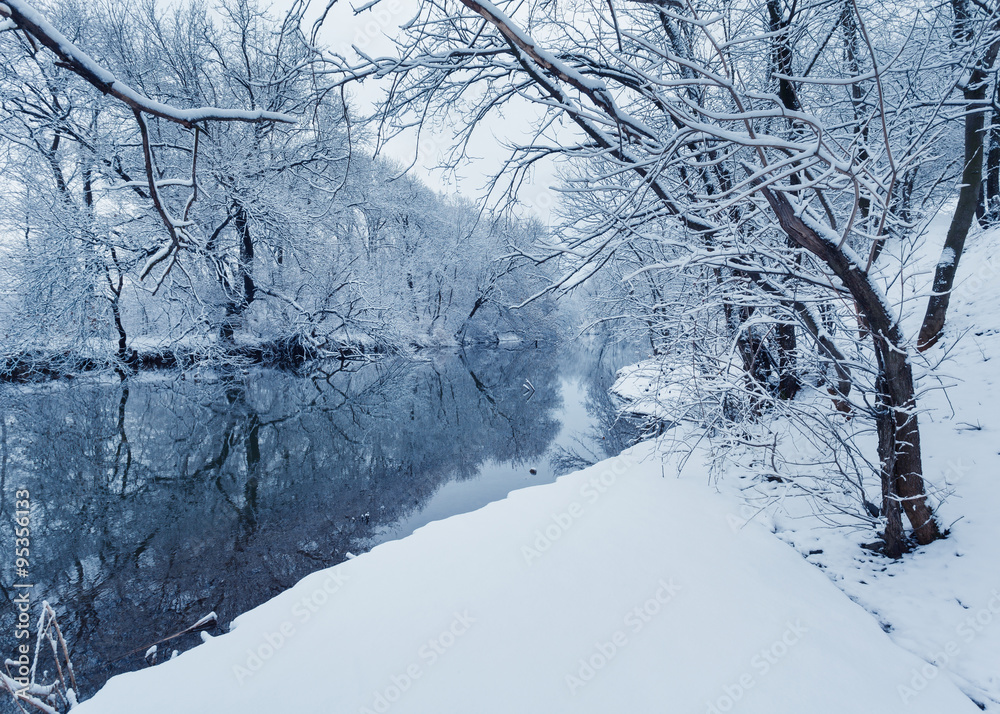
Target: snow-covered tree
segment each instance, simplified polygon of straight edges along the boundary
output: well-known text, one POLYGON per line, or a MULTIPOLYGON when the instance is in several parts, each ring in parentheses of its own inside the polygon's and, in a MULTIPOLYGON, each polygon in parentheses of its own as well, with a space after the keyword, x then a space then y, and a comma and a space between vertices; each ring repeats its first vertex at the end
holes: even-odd
POLYGON ((540 305, 513 315, 507 308, 540 287, 516 259, 530 231, 518 221, 501 220, 466 203, 441 197, 391 163, 366 155, 365 133, 352 125, 346 95, 302 29, 302 4, 278 17, 249 0, 226 0, 212 7, 198 1, 174 6, 147 0, 97 6, 62 0, 44 8, 49 20, 23 2, 10 4, 0 49, 8 61, 0 71, 0 145, 12 168, 0 189, 13 210, 3 214, 9 290, 5 303, 7 373, 62 355, 65 369, 111 360, 121 368, 144 360, 163 361, 164 349, 229 359, 259 352, 336 353, 346 344, 378 349, 495 338, 510 331, 536 337, 549 333, 540 305))
POLYGON ((339 61, 345 82, 392 76, 393 88, 380 114, 404 127, 416 112, 463 121, 463 141, 492 115, 522 112, 533 118, 534 139, 514 146, 505 170, 512 184, 535 164, 555 156, 569 168, 564 192, 571 196, 561 244, 535 254, 536 260, 568 259, 572 266, 551 289, 571 288, 622 256, 636 264, 627 278, 644 289, 650 314, 670 304, 661 278, 648 282, 646 272, 695 273, 701 297, 718 307, 723 341, 729 341, 758 412, 762 400, 793 397, 800 387, 802 345, 834 369, 830 387, 839 410, 866 410, 877 424, 886 552, 898 556, 905 547, 900 514, 908 516, 915 541, 927 544, 941 535, 925 495, 911 354, 913 345, 884 289, 899 279, 899 268, 878 261, 886 245, 918 229, 920 206, 938 193, 936 141, 951 130, 940 110, 948 101, 955 83, 925 70, 938 62, 941 33, 932 8, 881 8, 848 1, 805 6, 778 0, 725 5, 661 0, 572 4, 427 0, 400 40, 398 56, 339 61), (861 344, 864 371, 871 373, 870 388, 854 391, 846 354, 861 344), (833 322, 851 349, 831 336, 833 322))

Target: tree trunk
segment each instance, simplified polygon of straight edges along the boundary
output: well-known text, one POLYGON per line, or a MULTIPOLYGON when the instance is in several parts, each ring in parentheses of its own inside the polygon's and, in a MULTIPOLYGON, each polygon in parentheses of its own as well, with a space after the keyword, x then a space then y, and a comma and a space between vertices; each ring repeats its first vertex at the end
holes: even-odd
MULTIPOLYGON (((858 265, 851 261, 836 244, 825 239, 797 215, 786 196, 762 187, 762 192, 789 238, 824 261, 850 292, 872 336, 878 362, 880 391, 877 410, 886 414, 879 430, 879 453, 883 463, 881 477, 884 496, 891 501, 897 496, 913 530, 913 537, 919 545, 927 544, 942 536, 926 498, 923 480, 919 430, 912 370, 898 323, 889 311, 881 295, 858 265)), ((898 539, 891 531, 887 536, 887 554, 897 558, 902 552, 893 544, 891 552, 889 539, 898 539)))
MULTIPOLYGON (((778 96, 785 108, 791 111, 801 111, 801 106, 793 82, 786 78, 794 75, 793 60, 794 55, 789 41, 788 30, 794 16, 794 9, 788 18, 784 17, 780 3, 776 0, 767 0, 769 19, 769 31, 773 33, 771 57, 772 65, 778 77, 778 96)), ((802 386, 797 369, 797 344, 795 324, 789 321, 783 321, 776 327, 775 338, 778 355, 778 373, 779 377, 778 394, 779 398, 784 400, 793 399, 802 386)), ((800 182, 797 174, 792 174, 791 180, 794 185, 800 182)))
MULTIPOLYGON (((906 549, 905 537, 903 529, 900 503, 892 475, 895 470, 895 425, 891 410, 880 407, 876 412, 876 422, 882 493, 882 515, 887 519, 883 535, 883 552, 891 558, 900 558, 906 549)), ((884 380, 880 379, 878 385, 879 392, 884 394, 884 380)))
MULTIPOLYGON (((989 73, 1000 50, 1000 39, 990 44, 980 62, 977 62, 963 91, 966 107, 964 138, 965 153, 961 187, 958 201, 934 275, 931 294, 918 338, 918 349, 923 352, 937 343, 944 327, 955 278, 968 233, 977 212, 983 176, 986 112, 989 107, 985 100, 990 88, 989 73)), ((970 29, 964 25, 970 21, 963 3, 954 2, 955 9, 956 37, 967 38, 970 29)))
POLYGON ((254 246, 248 218, 245 208, 241 205, 235 205, 234 224, 237 230, 240 242, 239 273, 241 277, 243 290, 242 299, 243 303, 242 307, 248 306, 254 301, 256 289, 253 279, 254 246))
POLYGON ((464 339, 465 332, 470 321, 486 301, 486 297, 480 294, 477 298, 470 312, 463 322, 462 325, 455 335, 456 340, 460 342, 464 339))
MULTIPOLYGON (((219 334, 222 342, 232 343, 236 329, 242 324, 244 311, 255 300, 256 288, 253 278, 254 245, 249 223, 249 218, 244 207, 234 202, 231 215, 239 243, 239 257, 235 279, 238 285, 229 285, 227 280, 223 279, 223 286, 229 296, 219 334)), ((217 230, 210 241, 211 245, 224 226, 228 223, 228 219, 217 230)))
POLYGON ((1000 222, 1000 171, 1000 114, 997 110, 997 103, 1000 98, 1000 82, 994 89, 994 100, 987 145, 986 164, 984 180, 984 189, 981 193, 983 202, 983 215, 980 223, 985 227, 991 227, 1000 222))
POLYGON ((794 398, 802 385, 797 372, 797 343, 795 325, 792 321, 785 321, 778 324, 776 330, 776 340, 778 348, 778 361, 779 381, 778 394, 780 399, 786 400, 794 398))
POLYGON ((117 351, 117 358, 122 364, 126 364, 129 360, 129 356, 127 350, 127 335, 122 323, 119 299, 117 295, 111 302, 111 307, 115 326, 118 334, 117 351))
POLYGON ((944 326, 955 277, 968 233, 976 214, 983 172, 984 124, 984 111, 971 111, 974 101, 978 98, 977 106, 981 105, 985 92, 985 85, 981 84, 977 89, 965 92, 966 100, 970 102, 969 111, 965 119, 965 164, 958 201, 934 275, 931 294, 918 338, 918 350, 925 351, 936 343, 944 326))
POLYGON ((892 453, 892 469, 883 474, 883 484, 887 482, 900 501, 918 543, 927 544, 941 536, 932 512, 926 501, 922 471, 922 457, 912 371, 908 356, 896 345, 874 335, 877 351, 881 351, 885 384, 883 393, 879 396, 879 409, 885 408, 893 420, 892 445, 885 445, 887 453, 892 453))
MULTIPOLYGON (((845 65, 849 76, 856 77, 861 75, 859 30, 853 2, 849 0, 843 0, 840 19, 845 65)), ((854 81, 850 86, 852 108, 854 116, 853 131, 857 135, 859 148, 858 161, 862 165, 870 159, 867 147, 869 143, 869 122, 863 118, 867 115, 866 94, 860 82, 854 81)), ((861 217, 867 221, 871 211, 871 198, 863 194, 858 201, 858 207, 861 217)), ((876 250, 880 251, 883 240, 876 243, 876 250)))
MULTIPOLYGON (((831 360, 837 376, 837 384, 829 390, 834 397, 835 406, 840 412, 851 413, 851 407, 847 400, 852 389, 853 382, 847 359, 828 334, 829 326, 822 324, 822 316, 813 314, 808 304, 790 297, 783 287, 766 278, 758 272, 748 270, 743 272, 763 291, 778 298, 783 308, 795 314, 799 319, 822 353, 831 360)), ((792 399, 801 388, 802 382, 794 371, 786 365, 782 365, 780 390, 784 399, 792 399), (785 378, 794 378, 794 385, 785 385, 785 378)), ((784 336, 780 328, 777 339, 784 342, 780 355, 782 359, 788 354, 794 355, 797 345, 794 329, 790 337, 784 336)), ((779 326, 783 328, 787 325, 783 323, 779 326)))

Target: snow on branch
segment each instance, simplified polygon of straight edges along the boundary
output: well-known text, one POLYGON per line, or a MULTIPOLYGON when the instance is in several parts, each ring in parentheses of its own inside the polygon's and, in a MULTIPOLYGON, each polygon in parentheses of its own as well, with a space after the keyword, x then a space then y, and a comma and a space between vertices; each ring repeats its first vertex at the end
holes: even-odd
POLYGON ((495 27, 511 45, 517 47, 536 64, 562 81, 567 83, 588 97, 604 112, 618 121, 622 131, 636 140, 647 140, 656 142, 658 138, 655 131, 636 118, 625 113, 616 104, 604 82, 587 77, 546 51, 538 47, 534 40, 520 29, 511 19, 498 8, 487 0, 461 0, 464 5, 478 14, 495 27))
POLYGON ((123 82, 64 36, 30 5, 22 0, 7 0, 0 4, 0 17, 5 18, 0 24, 0 30, 16 27, 28 33, 59 57, 63 66, 78 75, 103 93, 113 96, 137 111, 155 116, 191 128, 200 123, 211 121, 264 122, 276 122, 295 123, 296 119, 286 114, 256 110, 251 111, 208 107, 183 109, 153 100, 123 82))
MULTIPOLYGON (((159 282, 161 283, 176 261, 178 253, 187 241, 188 218, 191 206, 198 196, 196 171, 200 126, 205 122, 287 123, 294 124, 297 120, 288 114, 258 110, 245 110, 208 107, 182 109, 152 99, 120 80, 110 71, 64 36, 28 3, 21 0, 6 0, 0 3, 0 29, 20 29, 53 52, 60 59, 57 64, 75 73, 104 94, 111 95, 132 109, 140 131, 147 179, 145 183, 156 212, 169 233, 170 241, 152 252, 139 274, 142 280, 159 264, 169 260, 159 282), (195 131, 191 177, 183 182, 156 179, 154 155, 144 115, 154 116, 195 131), (186 186, 191 189, 181 217, 172 216, 158 190, 166 186, 186 186)), ((133 189, 139 185, 135 182, 127 182, 133 189)))

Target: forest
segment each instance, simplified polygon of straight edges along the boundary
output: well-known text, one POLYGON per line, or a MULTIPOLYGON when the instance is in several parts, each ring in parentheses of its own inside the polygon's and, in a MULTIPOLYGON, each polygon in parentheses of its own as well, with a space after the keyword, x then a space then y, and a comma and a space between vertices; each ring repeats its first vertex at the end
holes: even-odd
MULTIPOLYGON (((520 468, 550 457, 554 477, 654 442, 663 473, 693 468, 751 513, 791 513, 850 545, 852 557, 910 564, 951 545, 966 514, 949 500, 967 482, 945 434, 989 432, 971 402, 949 396, 959 383, 992 389, 990 326, 1000 202, 1000 5, 990 0, 903 3, 856 0, 374 0, 365 4, 287 0, 270 7, 257 0, 0 0, 0 388, 4 388, 2 454, 41 482, 33 403, 81 424, 89 407, 101 434, 89 465, 58 467, 100 482, 101 499, 156 489, 159 476, 128 486, 133 444, 126 434, 226 420, 212 449, 185 435, 183 481, 212 477, 235 513, 228 552, 242 552, 257 522, 257 485, 287 468, 295 448, 262 465, 259 443, 294 444, 309 420, 288 415, 265 419, 246 402, 263 370, 308 419, 331 420, 345 463, 302 469, 311 484, 335 477, 349 506, 329 508, 353 524, 397 488, 398 471, 408 469, 416 509, 450 481, 467 481, 496 460, 520 468), (381 418, 413 420, 390 458, 373 446, 366 384, 411 361, 413 392, 395 391, 381 418), (595 362, 584 410, 608 444, 568 450, 559 437, 574 418, 563 400, 583 383, 562 358, 512 357, 506 351, 531 348, 595 362), (472 433, 501 434, 506 423, 515 442, 481 454, 472 433), (78 383, 103 385, 64 401, 30 391, 78 383), (148 380, 189 378, 209 386, 148 391, 148 380), (235 477, 225 464, 231 449, 243 450, 235 477), (461 190, 442 190, 439 176, 448 174, 461 190), (615 349, 614 369, 608 377, 604 351, 615 349), (467 416, 456 403, 486 410, 467 416)), ((361 536, 310 511, 310 530, 327 531, 325 567, 343 561, 361 536)), ((1000 706, 1000 688, 974 676, 959 687, 981 709, 1000 706)), ((62 687, 36 696, 38 708, 72 703, 62 687)), ((375 519, 387 526, 407 516, 408 496, 375 519)), ((296 456, 304 463, 326 451, 309 439, 296 456)), ((79 613, 65 616, 88 638, 98 637, 79 613)), ((90 504, 89 487, 74 481, 75 502, 90 504)), ((154 440, 149 452, 169 461, 170 447, 154 440)))
POLYGON ((2 124, 3 164, 3 374, 13 377, 63 373, 84 368, 152 366, 231 357, 272 361, 490 340, 513 334, 535 339, 548 335, 541 305, 514 313, 508 306, 545 275, 514 264, 517 253, 543 236, 539 223, 480 211, 470 201, 436 194, 394 161, 373 156, 369 128, 352 125, 348 101, 290 14, 275 31, 276 18, 249 3, 239 3, 219 14, 204 4, 173 8, 153 3, 69 3, 51 7, 51 20, 136 91, 179 107, 240 107, 264 117, 282 115, 286 120, 178 123, 140 115, 65 68, 59 55, 44 51, 28 33, 3 32, 2 124))

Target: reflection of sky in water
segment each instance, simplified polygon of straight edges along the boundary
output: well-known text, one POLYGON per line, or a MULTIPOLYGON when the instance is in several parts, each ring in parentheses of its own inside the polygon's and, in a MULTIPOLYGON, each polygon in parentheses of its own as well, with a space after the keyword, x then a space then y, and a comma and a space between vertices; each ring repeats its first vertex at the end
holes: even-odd
MULTIPOLYGON (((224 629, 233 618, 294 584, 305 575, 388 538, 399 537, 432 520, 479 508, 517 488, 552 481, 566 466, 551 459, 560 447, 581 452, 584 461, 595 461, 621 448, 607 391, 616 369, 635 358, 566 346, 562 349, 494 350, 425 354, 422 362, 385 360, 313 378, 263 371, 232 381, 195 382, 167 372, 143 376, 124 389, 115 383, 85 380, 0 390, 0 599, 0 652, 12 652, 12 594, 2 584, 14 582, 10 509, 15 488, 32 489, 34 599, 52 601, 70 643, 82 694, 87 697, 111 675, 143 666, 142 653, 151 643, 180 631, 213 609, 224 629), (529 400, 522 386, 528 378, 537 390, 529 400)), ((194 634, 161 646, 183 650, 199 643, 194 634)))
POLYGON ((404 537, 424 525, 450 516, 475 510, 504 497, 512 490, 552 482, 560 473, 550 461, 556 447, 572 450, 580 447, 580 440, 586 440, 589 431, 598 427, 598 422, 586 407, 586 392, 579 380, 561 379, 559 388, 563 403, 551 416, 560 423, 560 430, 545 454, 536 460, 522 465, 487 460, 480 466, 478 474, 471 479, 446 482, 418 509, 375 535, 374 543, 404 537), (536 469, 536 474, 532 475, 528 469, 536 469))

